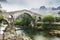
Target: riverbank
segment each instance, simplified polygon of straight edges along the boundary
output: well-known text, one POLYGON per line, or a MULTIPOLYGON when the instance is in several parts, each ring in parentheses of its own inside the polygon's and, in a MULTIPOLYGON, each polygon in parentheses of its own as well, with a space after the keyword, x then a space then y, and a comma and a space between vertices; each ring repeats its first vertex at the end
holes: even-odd
POLYGON ((3 36, 3 34, 0 34, 0 40, 33 40, 31 38, 23 33, 19 34, 9 33, 10 32, 5 32, 3 36))
POLYGON ((2 40, 3 39, 3 35, 1 33, 0 35, 0 40, 2 40))

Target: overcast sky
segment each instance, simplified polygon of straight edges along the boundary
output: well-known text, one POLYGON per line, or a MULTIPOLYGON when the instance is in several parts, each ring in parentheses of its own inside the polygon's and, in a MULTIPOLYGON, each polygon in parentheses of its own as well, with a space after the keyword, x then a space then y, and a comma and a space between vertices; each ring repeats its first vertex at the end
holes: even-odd
POLYGON ((25 9, 38 8, 41 6, 51 7, 55 7, 60 6, 60 0, 0 0, 0 4, 2 5, 3 9, 7 10, 8 11, 13 11, 25 9))

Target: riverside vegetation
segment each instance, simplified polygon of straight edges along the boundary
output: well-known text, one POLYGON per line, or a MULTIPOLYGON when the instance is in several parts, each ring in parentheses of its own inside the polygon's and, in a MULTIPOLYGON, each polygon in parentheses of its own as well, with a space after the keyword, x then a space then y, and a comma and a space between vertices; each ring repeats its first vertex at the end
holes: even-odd
MULTIPOLYGON (((16 18, 16 20, 13 21, 13 23, 11 23, 11 24, 14 24, 12 26, 10 24, 8 26, 11 26, 10 28, 10 31, 12 28, 16 31, 14 28, 17 27, 20 28, 19 30, 22 30, 26 35, 28 35, 32 40, 36 40, 34 38, 35 35, 39 34, 39 35, 42 35, 48 38, 48 37, 53 37, 54 36, 60 37, 60 24, 58 24, 60 20, 60 17, 57 17, 52 15, 46 15, 38 19, 36 19, 36 17, 33 17, 27 13, 22 14, 16 18), (55 22, 57 22, 56 24, 55 22), (38 21, 38 20, 40 20, 38 21), (14 27, 14 28, 13 28, 14 27)), ((2 15, 0 16, 0 24, 3 22, 3 20, 5 20, 4 17, 2 15)), ((9 28, 8 29, 5 29, 5 33, 6 31, 9 30, 9 28)), ((7 23, 8 24, 8 22, 6 21, 4 23, 7 23)), ((15 32, 14 33, 15 33, 15 32)), ((49 40, 50 40, 50 39, 49 40)))
POLYGON ((40 34, 46 36, 46 37, 58 36, 59 37, 60 34, 60 24, 58 24, 56 23, 56 24, 53 24, 58 21, 59 22, 60 21, 59 19, 60 18, 52 15, 46 15, 41 18, 37 19, 37 21, 36 21, 36 18, 31 16, 31 15, 27 14, 26 12, 25 14, 22 14, 15 20, 15 25, 18 25, 19 28, 21 28, 24 32, 25 33, 30 36, 30 37, 34 39, 33 36, 37 35, 37 34, 40 34), (39 21, 40 23, 38 23, 38 20, 41 20, 39 21), (59 20, 59 21, 58 20, 59 20), (57 31, 57 32, 56 32, 57 31))

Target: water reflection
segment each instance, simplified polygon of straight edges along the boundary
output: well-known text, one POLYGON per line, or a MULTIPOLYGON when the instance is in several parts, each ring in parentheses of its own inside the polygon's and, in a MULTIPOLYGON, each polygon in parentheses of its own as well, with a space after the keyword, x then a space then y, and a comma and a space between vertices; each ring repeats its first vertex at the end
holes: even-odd
POLYGON ((34 40, 60 40, 60 38, 56 37, 46 37, 42 35, 35 35, 34 38, 34 40))
MULTIPOLYGON (((51 37, 48 36, 48 37, 46 37, 48 35, 47 32, 42 32, 40 31, 41 33, 40 34, 37 34, 33 36, 34 40, 60 40, 60 37, 53 36, 53 37, 51 36, 51 37), (46 34, 45 33, 46 33, 46 34), (45 35, 45 36, 44 36, 45 35)), ((0 34, 3 34, 3 31, 6 28, 7 24, 3 24, 2 22, 1 27, 0 27, 0 34)), ((23 30, 19 30, 20 28, 18 28, 16 27, 17 32, 16 30, 17 34, 21 34, 21 33, 24 33, 23 30)), ((29 30, 28 30, 29 31, 29 30)), ((37 33, 38 33, 38 32, 37 33)))
MULTIPOLYGON (((37 34, 33 36, 33 39, 36 40, 60 40, 60 37, 53 36, 49 35, 45 32, 41 32, 40 34, 37 34)), ((23 32, 24 33, 22 30, 18 30, 17 33, 19 33, 23 32)))
POLYGON ((60 37, 54 37, 53 40, 60 40, 60 37))

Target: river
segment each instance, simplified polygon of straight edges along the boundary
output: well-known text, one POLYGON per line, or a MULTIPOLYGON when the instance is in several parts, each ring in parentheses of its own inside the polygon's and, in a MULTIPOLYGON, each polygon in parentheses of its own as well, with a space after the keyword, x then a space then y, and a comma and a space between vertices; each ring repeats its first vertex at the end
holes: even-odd
MULTIPOLYGON (((41 34, 40 35, 38 34, 34 36, 33 35, 34 40, 60 40, 60 38, 55 36, 51 37, 46 37, 41 34)), ((16 34, 25 33, 21 30, 17 30, 16 32, 18 33, 16 34)), ((3 30, 3 28, 2 26, 0 30, 3 30)), ((0 31, 0 34, 2 34, 2 31, 0 31)), ((15 28, 18 29, 20 28, 15 28)), ((5 24, 5 26, 6 26, 6 25, 5 24)))
POLYGON ((60 38, 56 37, 55 36, 50 38, 51 37, 45 37, 42 35, 35 35, 34 38, 34 40, 60 40, 60 38))
MULTIPOLYGON (((38 34, 34 36, 33 35, 34 40, 60 40, 60 38, 55 36, 51 37, 48 36, 48 37, 43 36, 43 34, 38 34)), ((21 30, 18 30, 17 32, 18 34, 21 33, 25 33, 21 30)))

